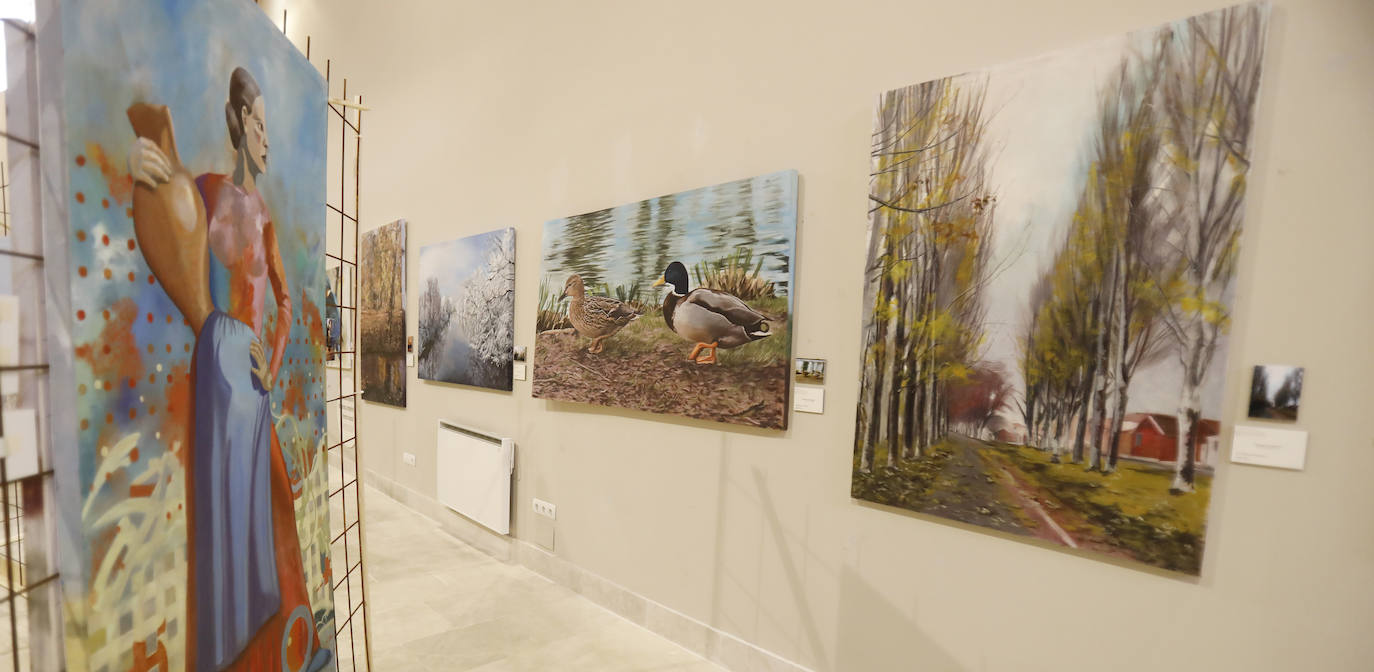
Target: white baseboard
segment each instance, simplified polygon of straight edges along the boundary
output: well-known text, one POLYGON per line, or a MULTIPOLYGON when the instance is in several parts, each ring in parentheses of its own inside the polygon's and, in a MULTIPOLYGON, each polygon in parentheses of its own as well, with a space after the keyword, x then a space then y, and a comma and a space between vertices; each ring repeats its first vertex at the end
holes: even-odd
POLYGON ((632 591, 527 542, 511 537, 499 535, 451 510, 435 500, 366 469, 363 480, 403 505, 435 521, 446 532, 501 561, 517 563, 639 626, 651 631, 716 664, 736 672, 812 672, 810 670, 632 591))
POLYGON ((374 487, 401 504, 436 522, 442 530, 486 554, 504 562, 512 562, 514 538, 498 534, 442 504, 435 499, 424 495, 370 470, 364 470, 364 483, 374 487))

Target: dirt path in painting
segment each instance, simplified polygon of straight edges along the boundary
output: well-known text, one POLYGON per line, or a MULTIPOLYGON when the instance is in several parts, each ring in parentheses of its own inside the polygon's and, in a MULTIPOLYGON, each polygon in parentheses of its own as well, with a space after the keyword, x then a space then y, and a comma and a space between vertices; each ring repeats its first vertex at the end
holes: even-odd
POLYGON ((988 527, 1017 534, 1037 536, 1038 527, 1020 512, 1016 496, 996 466, 988 463, 981 454, 979 443, 962 436, 951 435, 943 445, 952 452, 936 475, 922 506, 916 510, 970 524, 988 527))
POLYGON ((534 367, 533 393, 535 397, 621 407, 760 427, 779 428, 784 424, 790 370, 785 362, 772 365, 700 365, 686 360, 690 347, 656 343, 651 349, 626 351, 613 348, 610 342, 601 354, 589 354, 586 350, 590 341, 572 335, 543 333, 538 335, 538 359, 534 367))
MULTIPOLYGON (((996 466, 1001 481, 1021 510, 1038 523, 1033 527, 1035 536, 1074 548, 1080 547, 1078 541, 1064 529, 1042 504, 1037 493, 1014 475, 1013 471, 1004 466, 996 466)), ((1051 506, 1053 510, 1058 506, 1051 506)))
POLYGON ((927 503, 919 511, 972 524, 1039 538, 1073 548, 1089 547, 1106 553, 1127 557, 1119 549, 1075 537, 1072 530, 1083 529, 1084 521, 1074 512, 1063 507, 1051 494, 1041 491, 1018 476, 1016 469, 997 456, 995 448, 975 439, 959 435, 950 435, 943 446, 952 452, 936 477, 926 499, 927 503))
POLYGON ((997 470, 1004 489, 1024 514, 1034 521, 1032 535, 1073 548, 1083 548, 1122 558, 1134 559, 1130 553, 1097 538, 1092 533, 1084 535, 1081 531, 1093 528, 1086 519, 1078 512, 1060 502, 1052 493, 1036 486, 1020 472, 1014 464, 998 456, 996 448, 980 441, 959 437, 980 454, 991 469, 997 470))

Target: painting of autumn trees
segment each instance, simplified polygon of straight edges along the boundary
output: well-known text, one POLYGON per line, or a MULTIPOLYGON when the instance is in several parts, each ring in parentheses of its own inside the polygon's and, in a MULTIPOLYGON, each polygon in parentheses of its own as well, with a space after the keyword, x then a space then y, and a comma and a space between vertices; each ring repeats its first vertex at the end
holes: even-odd
POLYGON ((890 91, 878 98, 872 140, 861 386, 854 445, 852 495, 857 498, 1194 574, 1200 572, 1208 500, 1218 448, 1224 368, 1268 13, 1267 3, 1236 6, 1044 57, 890 91))
POLYGON ((361 270, 360 305, 360 355, 363 400, 406 407, 405 336, 405 269, 406 221, 399 220, 361 234, 359 264, 361 270))

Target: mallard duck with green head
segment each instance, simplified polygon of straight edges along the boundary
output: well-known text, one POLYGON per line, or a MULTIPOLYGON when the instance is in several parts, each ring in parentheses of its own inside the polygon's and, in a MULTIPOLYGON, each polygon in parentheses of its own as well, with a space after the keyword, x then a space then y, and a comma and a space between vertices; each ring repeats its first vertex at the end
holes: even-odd
POLYGON ((592 295, 588 296, 579 274, 573 274, 567 278, 560 300, 570 298, 567 316, 574 329, 563 332, 578 334, 592 339, 592 343, 586 352, 592 354, 600 353, 604 348, 604 341, 640 316, 640 311, 630 304, 608 297, 592 295))
POLYGON ((673 261, 653 286, 671 285, 671 289, 664 300, 662 312, 666 326, 681 337, 696 344, 688 359, 699 364, 716 364, 718 348, 731 349, 771 336, 769 318, 751 308, 741 299, 726 292, 704 288, 690 289, 687 269, 681 262, 673 261))

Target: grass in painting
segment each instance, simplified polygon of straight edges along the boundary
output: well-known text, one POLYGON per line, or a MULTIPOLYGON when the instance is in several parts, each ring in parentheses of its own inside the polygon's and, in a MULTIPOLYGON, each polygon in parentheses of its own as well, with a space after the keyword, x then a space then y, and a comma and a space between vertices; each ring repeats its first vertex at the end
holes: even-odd
POLYGON ((889 466, 886 444, 876 447, 873 470, 862 472, 855 461, 852 497, 1061 543, 1065 540, 1053 526, 1057 526, 1078 546, 1168 569, 1196 574, 1200 568, 1207 502, 1210 495, 1211 473, 1201 472, 1196 477, 1196 492, 1183 496, 1171 494, 1172 466, 1122 460, 1110 475, 1088 470, 1081 464, 1051 462, 1049 453, 1017 445, 979 441, 952 435, 918 458, 899 460, 889 466))
MULTIPOLYGON (((892 466, 877 466, 870 472, 863 472, 857 469, 857 457, 852 485, 852 496, 860 499, 919 511, 930 499, 930 489, 951 453, 947 451, 942 451, 937 447, 927 459, 901 461, 892 466)), ((875 464, 887 465, 888 450, 886 444, 881 444, 875 450, 875 464)))
POLYGON ((1196 574, 1199 570, 1212 475, 1201 470, 1195 478, 1195 493, 1182 496, 1169 493, 1174 474, 1173 466, 1127 460, 1120 461, 1115 472, 1106 475, 1085 469, 1081 464, 1051 462, 1048 453, 1022 446, 997 444, 995 455, 1005 461, 1039 492, 1052 497, 1051 501, 1078 514, 1082 520, 1066 524, 1066 530, 1075 536, 1089 538, 1126 551, 1137 560, 1168 569, 1196 574))
POLYGON ((559 290, 550 288, 547 284, 541 283, 539 290, 539 299, 536 329, 538 334, 550 330, 567 328, 572 326, 567 317, 567 304, 559 299, 559 290))
POLYGON ((750 250, 741 249, 734 254, 712 261, 697 263, 692 270, 692 274, 698 286, 706 287, 729 293, 747 301, 775 296, 774 284, 759 276, 764 261, 762 257, 755 258, 750 250))

